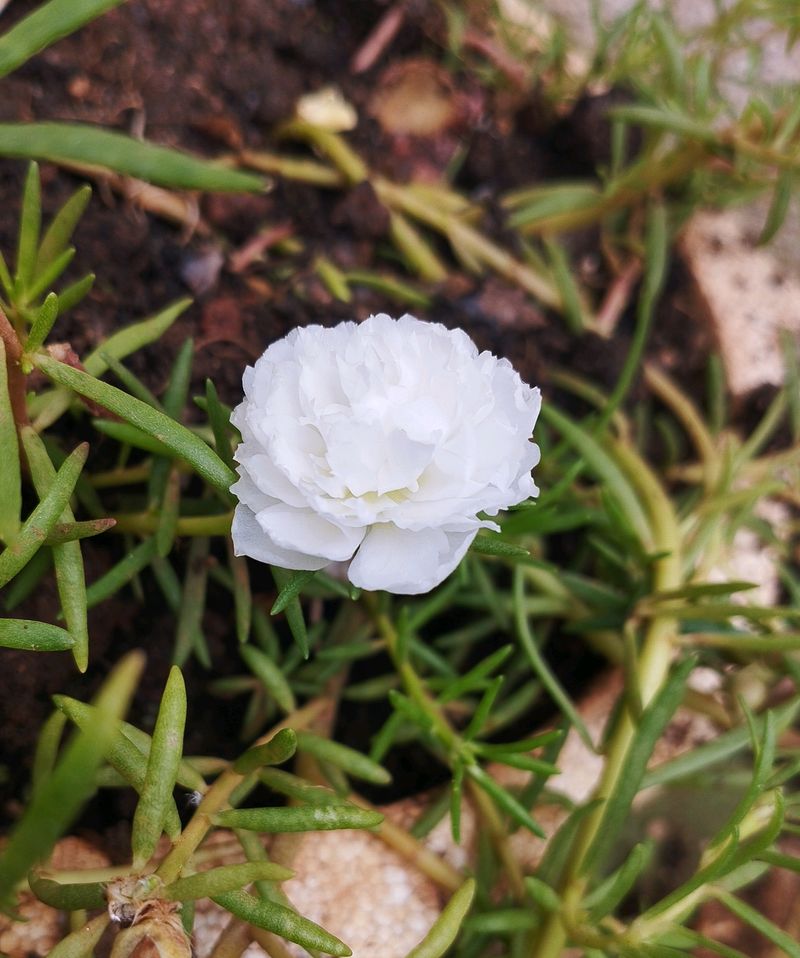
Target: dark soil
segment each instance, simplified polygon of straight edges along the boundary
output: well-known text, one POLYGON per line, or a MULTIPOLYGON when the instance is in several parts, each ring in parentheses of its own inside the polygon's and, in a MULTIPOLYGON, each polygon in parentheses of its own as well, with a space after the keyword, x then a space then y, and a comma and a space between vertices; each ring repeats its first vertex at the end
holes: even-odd
MULTIPOLYGON (((476 89, 475 80, 455 69, 451 82, 467 106, 461 123, 434 144, 388 137, 366 113, 366 105, 384 69, 409 57, 442 59, 443 26, 436 3, 411 0, 402 29, 373 68, 357 76, 350 71, 351 59, 386 8, 383 3, 332 0, 133 0, 61 42, 1 82, 0 120, 78 120, 146 134, 152 140, 212 156, 242 147, 275 148, 274 125, 290 116, 298 95, 335 82, 364 118, 349 139, 374 168, 403 179, 462 155, 456 186, 489 204, 505 189, 564 172, 568 156, 571 175, 586 174, 603 154, 608 136, 601 104, 581 103, 573 116, 553 121, 532 93, 476 89)), ((340 266, 386 267, 386 215, 368 189, 325 192, 293 183, 280 183, 262 196, 203 196, 200 210, 210 232, 190 236, 101 187, 76 233, 77 255, 68 278, 98 273, 92 294, 57 325, 54 336, 83 354, 114 330, 194 291, 196 302, 158 344, 131 358, 129 367, 157 393, 165 387, 176 350, 189 335, 196 339, 194 381, 198 392, 210 376, 226 403, 238 401, 242 368, 275 339, 297 325, 334 322, 394 308, 380 295, 360 289, 349 306, 333 300, 312 273, 311 264, 321 251, 340 266), (290 257, 276 253, 238 273, 213 264, 266 228, 288 227, 306 243, 304 253, 290 257)), ((175 622, 150 576, 144 575, 142 602, 129 589, 91 613, 92 664, 86 677, 77 677, 68 656, 41 656, 3 651, 0 681, 0 760, 7 767, 2 813, 13 816, 29 773, 35 740, 54 691, 85 697, 127 648, 145 647, 150 663, 133 709, 134 720, 149 728, 171 655, 175 622)), ((625 312, 614 340, 569 336, 562 320, 541 310, 519 290, 491 276, 478 280, 457 274, 425 316, 467 330, 481 346, 509 358, 526 380, 548 386, 548 369, 564 364, 608 387, 614 383, 629 345, 633 314, 625 312)), ((186 682, 196 697, 190 704, 187 748, 190 753, 234 755, 242 716, 239 700, 208 709, 207 674, 193 664, 186 682)), ((656 347, 671 367, 695 385, 705 364, 706 341, 679 321, 678 296, 666 298, 657 326, 656 347)), ((214 677, 239 671, 227 597, 213 591, 204 625, 214 661, 214 677)), ((0 249, 12 253, 24 164, 6 161, 0 163, 0 249)), ((45 213, 55 210, 82 180, 46 165, 42 170, 45 213)), ((90 582, 123 553, 119 536, 107 535, 85 545, 90 582)), ((56 596, 45 584, 13 614, 53 620, 56 596)), ((65 448, 84 436, 82 422, 66 418, 58 427, 65 448)), ((595 258, 596 236, 574 237, 573 256, 595 258)), ((25 14, 35 3, 16 0, 1 17, 4 28, 25 14)), ((426 784, 409 770, 399 788, 414 791, 426 784)), ((102 464, 110 452, 101 440, 91 453, 102 464)), ((565 678, 571 687, 586 680, 585 669, 565 678)), ((495 212, 491 228, 503 239, 501 216, 495 212)), ((606 279, 600 269, 595 281, 600 292, 606 279)), ((268 579, 258 579, 268 601, 268 579)))

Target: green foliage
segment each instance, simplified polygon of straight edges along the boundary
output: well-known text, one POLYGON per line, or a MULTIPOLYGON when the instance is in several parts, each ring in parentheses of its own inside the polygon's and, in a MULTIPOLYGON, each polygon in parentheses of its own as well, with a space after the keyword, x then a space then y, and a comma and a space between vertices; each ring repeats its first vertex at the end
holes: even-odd
MULTIPOLYGON (((0 123, 0 155, 106 169, 169 187, 206 190, 261 191, 265 184, 261 177, 215 165, 169 148, 162 147, 111 131, 76 123, 0 123)), ((0 78, 8 75, 38 53, 120 4, 125 0, 47 0, 0 36, 0 78)), ((46 238, 38 264, 33 261, 39 228, 38 179, 33 172, 28 178, 15 281, 18 293, 30 288, 34 264, 43 276, 63 271, 73 253, 63 249, 86 201, 85 197, 76 199, 64 210, 46 238), (53 257, 61 245, 60 258, 53 257)), ((42 285, 47 287, 53 279, 44 279, 42 285)))
MULTIPOLYGON (((82 358, 50 349, 59 318, 91 289, 91 274, 56 289, 73 258, 70 240, 90 193, 79 189, 44 228, 38 171, 32 164, 26 177, 14 263, 0 257, 0 579, 8 612, 54 573, 62 614, 57 624, 16 617, 0 619, 0 647, 31 651, 71 650, 80 671, 92 662, 86 611, 124 592, 143 602, 156 588, 175 621, 172 634, 154 636, 173 660, 150 734, 122 720, 142 668, 138 655, 121 663, 92 705, 59 694, 36 751, 30 798, 0 857, 0 892, 7 906, 23 880, 42 901, 70 912, 99 908, 122 887, 129 907, 177 903, 190 930, 193 901, 210 897, 236 918, 316 952, 347 956, 347 945, 293 910, 281 889, 292 862, 268 860, 260 835, 361 828, 386 841, 453 896, 410 958, 496 954, 557 958, 568 946, 598 957, 741 953, 691 929, 698 908, 714 900, 785 953, 798 954, 797 945, 746 901, 746 887, 771 867, 800 869, 780 840, 798 829, 796 782, 800 755, 787 730, 798 714, 798 578, 792 549, 755 512, 760 497, 780 496, 795 506, 798 438, 797 356, 787 344, 787 383, 748 438, 730 428, 720 370, 712 368, 708 398, 690 397, 642 359, 668 269, 673 234, 694 204, 772 192, 762 242, 780 230, 796 175, 800 107, 787 101, 775 115, 753 104, 725 123, 710 27, 689 51, 670 14, 638 3, 626 18, 601 29, 599 50, 580 83, 631 81, 635 102, 613 112, 611 160, 592 182, 539 183, 503 199, 519 258, 481 233, 476 207, 450 187, 392 183, 372 173, 343 138, 303 122, 287 124, 285 137, 314 146, 325 162, 261 158, 274 174, 300 175, 331 188, 368 179, 390 213, 393 251, 422 284, 444 282, 448 270, 433 244, 440 235, 467 271, 492 270, 562 314, 571 336, 596 329, 595 305, 577 278, 562 231, 597 226, 603 250, 641 277, 629 350, 611 394, 569 372, 555 373, 536 435, 544 454, 536 475, 544 494, 501 517, 502 532, 477 535, 461 567, 430 595, 408 598, 361 593, 327 572, 272 570, 272 581, 233 554, 230 538, 237 435, 211 381, 192 398, 194 342, 186 338, 162 394, 137 378, 124 361, 138 349, 165 349, 159 340, 190 304, 184 299, 115 333, 82 358), (113 882, 49 870, 43 862, 97 787, 130 788, 137 800, 131 823, 132 862, 113 882), (689 786, 706 799, 730 798, 714 826, 697 825, 692 873, 663 891, 652 881, 659 845, 646 835, 651 800, 658 793, 677 810, 689 786), (386 788, 395 748, 429 753, 450 778, 410 829, 390 824, 357 794, 353 782, 386 788), (206 688, 185 689, 182 667, 210 670, 209 695, 243 700, 238 757, 183 755, 184 733, 206 688), (752 601, 748 581, 716 581, 740 530, 748 530, 775 552, 788 600, 771 608, 752 601), (623 687, 602 731, 588 720, 561 653, 566 647, 573 661, 592 656, 618 670, 623 687), (419 843, 445 818, 460 841, 468 807, 477 821, 478 852, 467 880, 419 843), (679 709, 715 723, 716 737, 654 768, 650 757, 679 709), (384 717, 365 754, 334 736, 332 716, 341 703, 371 705, 384 717), (559 780, 578 741, 603 768, 592 796, 574 803, 561 792, 559 780), (49 430, 70 409, 72 429, 102 440, 110 466, 102 471, 83 443, 69 455, 49 430), (103 532, 115 543, 116 562, 86 586, 81 538, 103 532), (541 838, 545 850, 534 875, 516 859, 512 840, 519 829, 541 838), (203 871, 217 829, 227 829, 241 861, 203 871), (223 652, 240 665, 217 673, 218 642, 205 612, 210 608, 230 626, 223 652), (700 665, 717 676, 716 692, 698 692, 691 679, 700 665), (631 419, 631 388, 640 377, 649 397, 631 419), (182 824, 175 789, 189 789, 194 810, 182 824), (545 731, 530 717, 551 715, 545 731), (634 128, 642 146, 627 152, 634 128), (668 452, 655 457, 656 435, 668 452)), ((103 131, 58 124, 0 125, 0 153, 105 165, 167 186, 258 190, 262 180, 103 131)), ((50 0, 0 38, 2 74, 115 3, 50 0)), ((428 304, 431 291, 367 271, 343 272, 322 258, 314 268, 333 295, 348 301, 362 284, 404 302, 428 304)), ((88 955, 109 921, 104 913, 66 936, 52 955, 88 955)), ((563 40, 554 33, 547 70, 563 66, 563 40)), ((787 8, 776 1, 763 5, 776 23, 787 8)), ((745 1, 728 11, 732 37, 745 1)), ((562 94, 570 77, 553 79, 562 94)))
POLYGON ((73 738, 47 780, 35 793, 23 816, 14 829, 0 856, 0 899, 7 903, 17 882, 50 852, 56 840, 72 823, 83 804, 95 792, 94 775, 103 760, 134 690, 143 665, 142 655, 132 654, 120 664, 107 680, 95 702, 99 721, 73 738))
POLYGON ((139 141, 123 134, 82 124, 49 122, 0 124, 0 152, 10 157, 44 160, 58 164, 99 166, 165 187, 217 191, 260 192, 265 186, 262 178, 201 160, 173 149, 139 141))

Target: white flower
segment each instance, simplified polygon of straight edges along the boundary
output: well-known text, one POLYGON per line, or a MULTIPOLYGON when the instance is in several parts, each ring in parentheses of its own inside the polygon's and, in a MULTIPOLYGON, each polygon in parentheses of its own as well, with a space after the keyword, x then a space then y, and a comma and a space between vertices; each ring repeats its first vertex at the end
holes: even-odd
POLYGON ((529 440, 540 408, 540 391, 525 385, 508 361, 478 350, 465 332, 403 316, 397 321, 382 313, 357 324, 350 321, 329 329, 316 326, 296 329, 270 347, 243 376, 245 398, 231 416, 243 439, 235 454, 240 478, 231 489, 239 499, 231 530, 236 553, 288 569, 316 570, 349 559, 348 579, 361 588, 407 594, 427 593, 455 569, 481 527, 497 529, 496 523, 478 518, 479 511, 490 515, 539 493, 530 473, 539 458, 539 448, 529 440))

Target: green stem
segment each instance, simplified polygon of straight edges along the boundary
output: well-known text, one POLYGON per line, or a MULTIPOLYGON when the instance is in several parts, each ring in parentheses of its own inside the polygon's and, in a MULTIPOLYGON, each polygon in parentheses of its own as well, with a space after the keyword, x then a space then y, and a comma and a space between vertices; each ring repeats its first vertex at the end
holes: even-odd
MULTIPOLYGON (((247 777, 234 771, 230 766, 208 789, 190 821, 168 854, 159 865, 156 873, 166 885, 177 879, 212 827, 211 818, 227 804, 233 791, 247 777)), ((279 731, 285 728, 299 729, 307 727, 330 704, 325 697, 310 701, 307 705, 293 713, 255 742, 256 746, 267 742, 279 731)))
MULTIPOLYGON (((178 518, 175 529, 175 534, 179 536, 205 536, 226 535, 230 534, 233 513, 223 513, 209 516, 186 516, 178 518)), ((159 523, 159 516, 154 513, 140 513, 136 514, 124 514, 116 517, 115 531, 122 533, 151 534, 157 530, 159 523)))
MULTIPOLYGON (((571 851, 560 889, 563 906, 562 912, 550 915, 535 938, 529 953, 532 958, 558 958, 567 942, 569 924, 575 920, 590 877, 582 873, 583 862, 597 834, 605 808, 604 802, 613 792, 625 765, 626 756, 636 729, 633 719, 627 710, 622 710, 616 727, 611 738, 601 779, 593 797, 601 800, 596 809, 586 816, 571 851)), ((674 510, 662 486, 647 465, 629 448, 619 443, 614 447, 617 458, 644 503, 653 537, 653 551, 660 556, 654 564, 653 591, 666 591, 679 588, 681 581, 680 535, 674 510)), ((639 661, 638 694, 645 708, 666 681, 672 658, 676 625, 673 619, 665 615, 652 620, 647 628, 639 661)))
MULTIPOLYGON (((465 744, 408 660, 400 656, 398 648, 399 636, 387 614, 380 612, 373 596, 365 594, 364 599, 370 608, 379 631, 385 640, 387 649, 402 680, 407 693, 417 707, 423 711, 430 721, 430 732, 438 741, 449 757, 464 753, 465 744)), ((526 893, 521 868, 509 845, 508 834, 501 817, 491 800, 478 788, 469 784, 470 794, 482 823, 490 835, 497 854, 504 866, 509 884, 516 899, 521 901, 525 899, 526 893)))

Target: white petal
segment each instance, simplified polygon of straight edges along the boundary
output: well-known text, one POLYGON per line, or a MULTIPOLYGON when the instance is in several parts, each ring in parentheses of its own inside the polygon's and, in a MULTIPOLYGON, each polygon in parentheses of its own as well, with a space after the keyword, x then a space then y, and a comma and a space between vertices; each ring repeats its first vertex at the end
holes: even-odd
POLYGON ((348 577, 355 586, 368 590, 382 589, 397 594, 421 594, 429 591, 441 582, 456 568, 475 536, 477 530, 462 532, 446 532, 441 529, 427 529, 415 532, 400 529, 390 523, 381 523, 370 529, 349 567, 348 577))
POLYGON ((365 528, 341 527, 308 509, 298 509, 278 503, 260 511, 256 517, 258 523, 271 540, 284 549, 320 556, 326 562, 348 560, 364 538, 365 528))
POLYGON ((239 465, 236 470, 240 477, 238 481, 231 486, 230 490, 238 499, 242 503, 255 513, 276 503, 276 499, 267 495, 255 485, 245 467, 239 465))
POLYGON ((262 452, 247 456, 242 455, 241 460, 234 456, 240 462, 255 485, 265 495, 293 506, 305 506, 305 500, 300 491, 268 456, 262 452))
POLYGON ((274 543, 257 522, 255 515, 248 507, 240 503, 235 509, 232 527, 232 537, 236 556, 246 555, 258 561, 267 563, 287 569, 302 570, 319 570, 330 563, 327 559, 283 548, 274 543))

